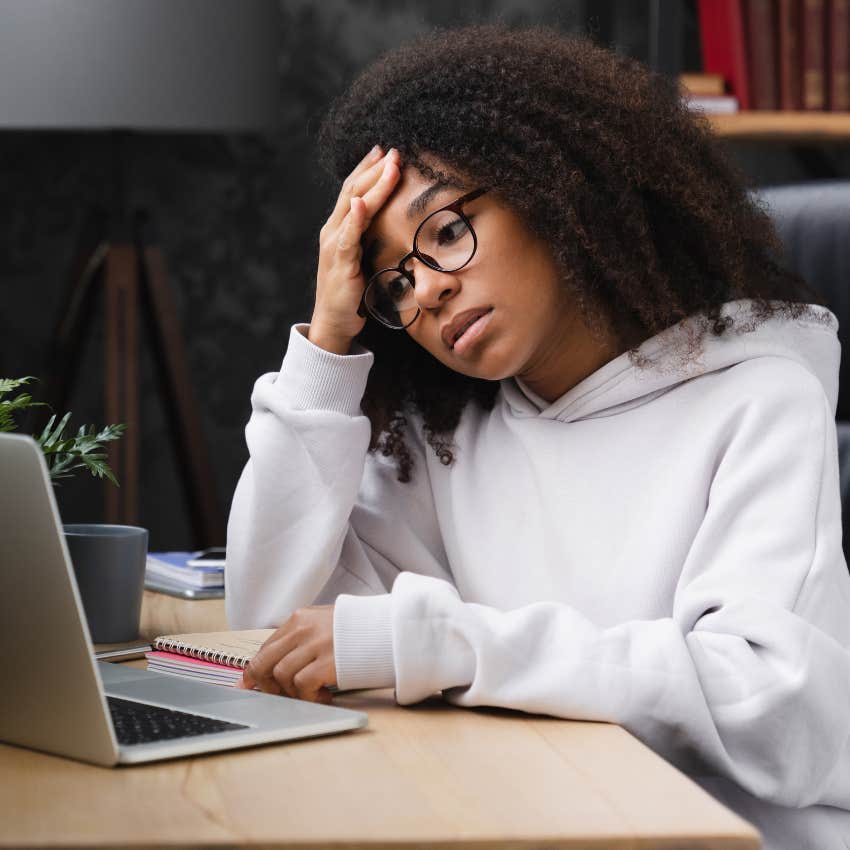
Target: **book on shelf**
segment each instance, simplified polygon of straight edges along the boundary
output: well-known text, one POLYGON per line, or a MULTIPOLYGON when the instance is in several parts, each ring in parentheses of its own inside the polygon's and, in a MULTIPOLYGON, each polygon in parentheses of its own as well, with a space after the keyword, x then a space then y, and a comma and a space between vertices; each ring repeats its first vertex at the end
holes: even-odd
POLYGON ((779 104, 778 87, 778 69, 776 53, 776 20, 773 0, 744 0, 745 18, 745 41, 749 70, 750 92, 750 108, 760 110, 776 110, 779 104))
POLYGON ((800 30, 799 15, 800 11, 799 0, 777 0, 777 52, 779 101, 781 110, 800 110, 802 101, 800 91, 800 30))
POLYGON ((695 72, 686 72, 679 75, 679 81, 688 96, 723 96, 725 93, 725 82, 723 78, 720 74, 703 73, 695 72))
POLYGON ((745 36, 743 0, 698 0, 698 15, 703 67, 704 72, 719 74, 726 81, 729 95, 736 97, 742 110, 750 109, 750 85, 745 36))
POLYGON ((825 32, 825 10, 823 0, 802 0, 801 27, 801 52, 802 74, 801 93, 803 110, 824 110, 826 103, 826 64, 824 36, 825 32))
POLYGON ((146 561, 146 576, 163 579, 170 583, 195 588, 222 587, 224 583, 224 568, 220 566, 190 566, 187 562, 197 556, 198 552, 180 551, 148 553, 146 561))
POLYGON ((679 74, 679 82, 684 100, 690 108, 700 110, 709 114, 728 114, 737 112, 740 108, 737 98, 725 94, 725 84, 723 78, 718 74, 695 73, 691 72, 679 74))
MULTIPOLYGON (((850 0, 698 0, 699 29, 704 73, 721 75, 726 88, 724 93, 737 98, 740 110, 850 111, 850 0)), ((701 89, 690 91, 695 96, 717 95, 701 89)))
POLYGON ((827 80, 828 84, 827 95, 827 105, 830 111, 850 111, 850 0, 830 0, 827 13, 827 80))

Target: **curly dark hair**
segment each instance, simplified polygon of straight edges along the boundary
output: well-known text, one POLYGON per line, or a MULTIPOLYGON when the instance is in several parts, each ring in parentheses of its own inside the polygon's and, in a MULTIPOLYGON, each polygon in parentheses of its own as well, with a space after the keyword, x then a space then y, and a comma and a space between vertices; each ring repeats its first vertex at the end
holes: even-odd
MULTIPOLYGON (((636 365, 645 366, 637 349, 639 343, 690 316, 699 319, 695 349, 707 331, 721 336, 734 322, 719 315, 723 302, 750 297, 757 323, 779 312, 794 318, 810 310, 803 301, 818 303, 815 291, 781 264, 781 248, 770 218, 746 190, 744 177, 729 163, 707 120, 687 108, 676 82, 587 39, 544 28, 514 30, 497 24, 436 31, 390 52, 369 66, 332 106, 320 129, 321 163, 341 182, 375 143, 399 149, 403 160, 427 177, 453 181, 434 161, 473 184, 490 186, 536 235, 548 242, 568 295, 593 334, 608 326, 636 365)), ((452 463, 452 437, 466 403, 492 409, 499 383, 469 377, 445 367, 406 335, 369 321, 357 340, 376 355, 361 407, 373 426, 370 449, 395 458, 399 481, 409 480, 413 462, 404 437, 409 414, 420 414, 425 437, 443 463, 452 463)))

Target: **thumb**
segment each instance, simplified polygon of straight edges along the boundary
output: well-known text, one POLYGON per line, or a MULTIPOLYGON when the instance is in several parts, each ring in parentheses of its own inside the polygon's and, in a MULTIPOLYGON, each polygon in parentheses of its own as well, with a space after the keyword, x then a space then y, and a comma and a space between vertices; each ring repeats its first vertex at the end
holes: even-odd
POLYGON ((248 671, 243 671, 242 676, 235 684, 236 687, 242 689, 251 689, 255 686, 255 682, 253 680, 247 672, 248 671))

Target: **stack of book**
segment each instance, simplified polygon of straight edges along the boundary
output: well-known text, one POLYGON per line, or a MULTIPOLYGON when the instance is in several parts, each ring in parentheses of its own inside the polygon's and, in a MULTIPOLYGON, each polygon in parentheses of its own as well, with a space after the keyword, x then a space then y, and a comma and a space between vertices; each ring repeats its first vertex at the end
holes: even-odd
POLYGON ((739 103, 737 97, 725 94, 725 80, 720 74, 696 73, 685 73, 680 75, 679 81, 687 94, 688 105, 692 108, 711 114, 733 114, 739 112, 739 103))
POLYGON ((225 685, 233 686, 241 679, 243 670, 262 645, 273 633, 274 629, 261 629, 224 632, 200 633, 161 636, 155 639, 152 651, 145 653, 149 670, 225 685))
MULTIPOLYGON (((158 636, 153 643, 153 650, 145 653, 148 670, 233 687, 241 680, 243 671, 250 661, 263 645, 274 633, 275 629, 254 629, 219 632, 197 633, 158 636)), ((334 693, 338 692, 337 686, 329 686, 328 690, 334 693)))
POLYGON ((742 110, 813 110, 850 111, 850 0, 698 0, 700 36, 704 71, 721 75, 729 89, 723 94, 736 98, 742 110))
POLYGON ((188 598, 221 598, 224 594, 224 560, 202 561, 197 560, 202 553, 185 551, 171 551, 167 552, 150 552, 147 557, 146 564, 145 585, 147 589, 188 598))

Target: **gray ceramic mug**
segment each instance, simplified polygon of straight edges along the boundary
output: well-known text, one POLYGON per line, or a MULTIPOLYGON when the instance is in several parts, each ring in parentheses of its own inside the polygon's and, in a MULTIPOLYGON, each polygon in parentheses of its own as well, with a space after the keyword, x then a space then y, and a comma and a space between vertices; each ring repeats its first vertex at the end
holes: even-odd
POLYGON ((115 643, 135 640, 138 636, 148 542, 148 529, 131 526, 103 524, 70 524, 63 527, 91 637, 94 643, 115 643))

